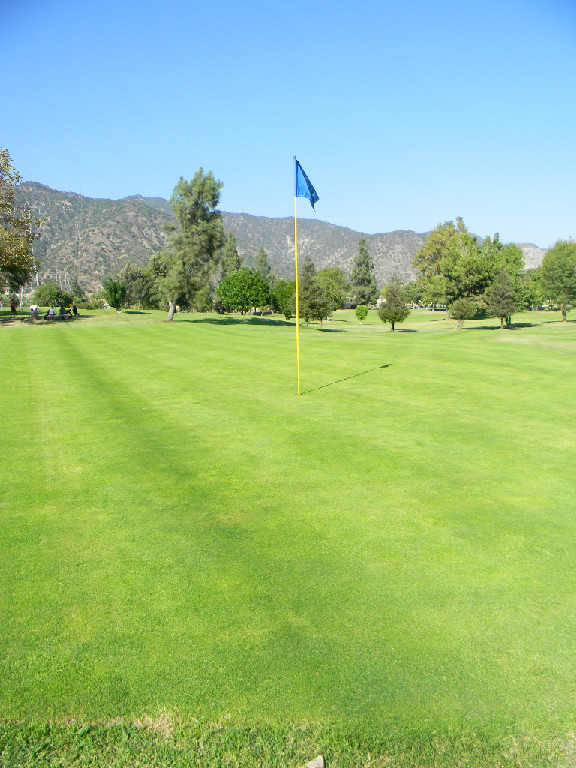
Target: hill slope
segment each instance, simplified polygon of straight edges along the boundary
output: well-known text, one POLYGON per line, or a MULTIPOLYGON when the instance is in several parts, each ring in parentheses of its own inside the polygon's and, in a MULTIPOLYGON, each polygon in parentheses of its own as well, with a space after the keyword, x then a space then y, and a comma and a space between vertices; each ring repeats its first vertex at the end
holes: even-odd
MULTIPOLYGON (((40 280, 45 281, 51 279, 65 285, 74 275, 89 289, 96 289, 107 275, 115 274, 129 261, 144 265, 152 255, 168 245, 162 224, 173 218, 169 203, 163 198, 134 195, 118 200, 88 198, 72 192, 62 192, 35 182, 25 182, 17 193, 30 204, 34 216, 42 217, 45 221, 36 251, 40 280)), ((235 235, 240 253, 248 265, 253 265, 260 246, 265 248, 274 271, 279 278, 293 277, 294 241, 293 218, 270 218, 222 212, 224 227, 235 235)), ((337 266, 349 273, 358 248, 360 233, 319 220, 303 219, 298 222, 299 254, 303 260, 309 254, 318 269, 329 266, 337 266)), ((365 235, 374 260, 376 277, 381 287, 395 272, 403 281, 414 277, 411 261, 415 253, 423 244, 427 234, 410 231, 396 231, 383 234, 365 235)), ((528 267, 538 266, 545 251, 531 244, 522 244, 528 267)))
POLYGON ((75 193, 57 191, 35 182, 28 182, 19 187, 19 195, 26 199, 31 207, 33 215, 44 219, 41 236, 35 246, 40 280, 54 279, 64 282, 76 274, 82 284, 93 289, 108 275, 118 272, 127 261, 146 263, 152 254, 162 249, 168 243, 161 227, 169 216, 136 197, 117 200, 87 198, 75 193))

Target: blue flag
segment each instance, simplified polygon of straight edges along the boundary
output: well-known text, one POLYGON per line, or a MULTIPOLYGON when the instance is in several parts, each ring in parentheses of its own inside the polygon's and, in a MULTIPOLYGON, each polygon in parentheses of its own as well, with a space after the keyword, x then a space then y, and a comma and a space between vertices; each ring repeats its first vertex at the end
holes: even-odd
POLYGON ((295 197, 304 197, 310 200, 313 210, 315 204, 319 199, 319 198, 312 184, 297 159, 294 156, 295 166, 295 197))

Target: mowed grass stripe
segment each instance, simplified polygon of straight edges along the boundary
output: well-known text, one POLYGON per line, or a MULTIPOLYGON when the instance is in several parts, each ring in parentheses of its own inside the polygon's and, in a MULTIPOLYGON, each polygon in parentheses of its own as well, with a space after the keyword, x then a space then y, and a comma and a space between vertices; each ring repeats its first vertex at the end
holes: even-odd
POLYGON ((574 605, 566 537, 573 533, 564 470, 575 454, 572 444, 545 469, 524 445, 509 446, 509 432, 497 428, 506 419, 515 436, 543 432, 551 453, 570 434, 559 418, 559 399, 565 403, 566 368, 555 378, 542 366, 541 350, 514 348, 517 358, 486 335, 383 334, 355 349, 344 333, 305 335, 309 379, 324 386, 297 399, 284 379, 293 364, 293 342, 286 329, 182 323, 185 329, 163 325, 55 328, 50 365, 67 375, 60 391, 44 391, 44 424, 64 441, 79 429, 75 450, 58 457, 60 478, 53 476, 52 504, 62 506, 59 516, 38 515, 38 530, 57 550, 29 567, 47 581, 37 600, 49 605, 55 619, 37 636, 41 607, 28 604, 25 585, 16 588, 17 603, 5 607, 13 619, 18 606, 26 619, 6 642, 12 661, 5 699, 8 712, 34 714, 41 699, 55 714, 85 713, 106 716, 171 707, 184 714, 229 712, 254 716, 355 718, 487 722, 515 717, 542 723, 543 712, 554 702, 561 718, 569 709, 574 605), (518 407, 501 380, 512 377, 517 364, 518 407), (539 390, 519 386, 533 372, 539 390), (546 402, 537 412, 531 392, 546 402), (549 480, 549 498, 542 499, 541 486, 549 480))

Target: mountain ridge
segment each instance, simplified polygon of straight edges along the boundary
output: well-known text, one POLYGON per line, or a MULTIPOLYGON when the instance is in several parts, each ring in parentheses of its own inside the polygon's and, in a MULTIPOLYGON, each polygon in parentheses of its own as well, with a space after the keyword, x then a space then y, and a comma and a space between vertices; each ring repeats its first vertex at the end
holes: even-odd
MULTIPOLYGON (((144 266, 152 255, 169 245, 162 225, 173 218, 169 202, 161 197, 147 197, 137 194, 114 200, 106 198, 90 198, 74 192, 63 192, 34 181, 26 181, 17 188, 18 197, 30 205, 33 217, 43 217, 42 235, 34 246, 41 281, 52 280, 65 284, 76 276, 84 287, 90 290, 98 289, 107 275, 116 274, 128 261, 144 266)), ((298 220, 298 246, 301 259, 310 256, 318 269, 335 265, 350 274, 360 237, 366 237, 374 262, 377 281, 381 287, 394 273, 403 280, 413 279, 415 274, 411 264, 414 254, 423 244, 428 234, 407 230, 397 230, 386 233, 368 234, 320 220, 303 218, 298 220)), ((294 226, 292 217, 275 218, 221 211, 224 228, 236 236, 238 252, 249 266, 253 266, 260 247, 264 248, 275 274, 281 278, 293 279, 294 249, 294 226)), ((526 266, 530 268, 540 263, 545 251, 531 243, 519 244, 525 254, 526 266)))

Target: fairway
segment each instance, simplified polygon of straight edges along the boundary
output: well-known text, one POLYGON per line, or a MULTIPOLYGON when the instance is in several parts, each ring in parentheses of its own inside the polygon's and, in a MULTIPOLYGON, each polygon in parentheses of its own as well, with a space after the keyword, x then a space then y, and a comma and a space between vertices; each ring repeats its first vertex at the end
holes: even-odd
POLYGON ((576 326, 548 313, 518 315, 516 329, 499 331, 498 321, 468 322, 460 333, 438 313, 415 314, 393 335, 373 315, 360 327, 351 312, 336 313, 333 322, 301 330, 302 396, 296 397, 294 325, 283 321, 180 314, 172 325, 153 313, 96 316, 74 323, 0 328, 3 375, 0 570, 0 717, 11 720, 103 720, 160 716, 263 722, 363 723, 365 729, 399 734, 411 727, 426 732, 565 734, 572 728, 576 702, 575 423, 576 326))

